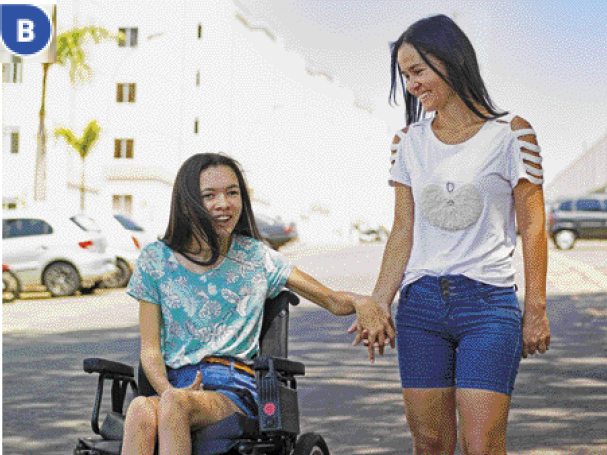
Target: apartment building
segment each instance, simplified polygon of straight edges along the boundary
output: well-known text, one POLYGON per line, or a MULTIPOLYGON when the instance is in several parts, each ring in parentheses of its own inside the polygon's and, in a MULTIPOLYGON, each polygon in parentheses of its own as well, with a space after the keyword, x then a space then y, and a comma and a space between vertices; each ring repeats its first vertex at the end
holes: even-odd
POLYGON ((551 182, 545 189, 545 196, 547 201, 555 201, 562 198, 581 195, 594 192, 607 193, 607 135, 606 135, 593 145, 575 161, 560 173, 551 182))
MULTIPOLYGON (((353 95, 329 74, 308 68, 304 58, 285 50, 280 38, 266 25, 252 21, 247 11, 235 0, 160 2, 100 2, 89 0, 60 1, 57 10, 58 34, 77 26, 93 25, 105 28, 122 38, 85 44, 87 61, 92 70, 92 78, 72 86, 67 69, 54 64, 48 74, 46 107, 47 153, 45 204, 77 212, 80 203, 82 160, 61 138, 55 138, 53 132, 60 127, 70 128, 78 138, 91 120, 97 120, 102 130, 99 140, 85 161, 86 212, 126 213, 160 234, 166 225, 173 179, 180 164, 195 152, 226 151, 242 163, 255 199, 266 206, 278 208, 288 220, 305 221, 307 208, 322 205, 341 189, 339 179, 326 179, 319 169, 337 169, 357 150, 380 157, 360 162, 360 174, 347 177, 361 179, 371 171, 383 176, 387 168, 386 148, 392 134, 383 121, 356 103, 353 95)), ((34 205, 34 170, 42 75, 41 64, 3 64, 3 208, 34 205)), ((347 223, 347 207, 332 207, 340 222, 347 223)))

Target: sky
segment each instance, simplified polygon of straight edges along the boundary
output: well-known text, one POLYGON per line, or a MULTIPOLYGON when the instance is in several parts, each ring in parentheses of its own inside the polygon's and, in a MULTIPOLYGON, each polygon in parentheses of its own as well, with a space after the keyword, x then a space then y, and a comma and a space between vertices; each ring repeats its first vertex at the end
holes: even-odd
POLYGON ((255 19, 270 26, 280 37, 286 49, 300 53, 311 68, 329 73, 354 92, 357 99, 374 108, 376 113, 385 117, 395 129, 405 125, 402 105, 391 109, 387 103, 390 84, 389 67, 389 43, 395 41, 410 24, 423 17, 440 13, 454 17, 473 43, 489 93, 498 107, 526 118, 536 130, 544 159, 544 170, 547 184, 607 133, 607 2, 600 0, 581 2, 552 0, 479 2, 465 0, 416 2, 404 0, 235 0, 255 19))

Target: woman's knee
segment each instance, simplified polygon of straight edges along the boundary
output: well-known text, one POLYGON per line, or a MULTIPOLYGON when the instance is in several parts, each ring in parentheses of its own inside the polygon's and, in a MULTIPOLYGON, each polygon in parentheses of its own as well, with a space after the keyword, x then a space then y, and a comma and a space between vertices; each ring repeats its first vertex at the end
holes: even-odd
POLYGON ((455 435, 434 431, 422 431, 417 432, 414 436, 415 455, 441 455, 454 453, 456 447, 457 439, 455 435))
POLYGON ((194 407, 197 405, 194 399, 184 389, 169 388, 161 396, 158 407, 158 416, 160 425, 168 419, 173 421, 180 416, 189 422, 194 411, 194 407))
POLYGON ((127 427, 132 426, 136 427, 136 429, 147 431, 148 430, 156 430, 158 423, 156 406, 146 397, 136 397, 131 403, 127 411, 126 422, 127 427))
POLYGON ((505 435, 498 433, 494 433, 492 434, 488 434, 471 436, 462 434, 461 443, 461 447, 463 455, 485 455, 489 454, 494 455, 506 455, 506 446, 505 435))

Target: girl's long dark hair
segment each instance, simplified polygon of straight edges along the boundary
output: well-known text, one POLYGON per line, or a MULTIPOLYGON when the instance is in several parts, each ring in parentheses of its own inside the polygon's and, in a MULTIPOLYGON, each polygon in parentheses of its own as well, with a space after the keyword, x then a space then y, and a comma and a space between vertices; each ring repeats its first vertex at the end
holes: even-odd
POLYGON ((172 194, 169 223, 164 236, 160 240, 173 250, 179 252, 195 263, 206 266, 214 264, 221 254, 218 236, 214 228, 211 216, 204 206, 200 189, 200 174, 209 167, 226 166, 231 168, 237 176, 242 200, 242 213, 233 232, 256 239, 261 239, 253 214, 250 197, 241 167, 235 160, 224 154, 216 153, 201 153, 188 158, 182 165, 176 177, 172 194), (212 255, 208 261, 199 261, 192 258, 190 254, 199 254, 203 249, 202 241, 210 248, 212 255), (191 241, 197 246, 192 250, 191 241))
POLYGON ((470 110, 482 119, 494 119, 507 114, 507 112, 499 112, 493 103, 489 96, 482 78, 474 49, 468 38, 452 19, 444 15, 437 15, 420 20, 411 25, 391 46, 391 86, 389 100, 391 104, 398 104, 396 96, 398 81, 404 94, 406 122, 407 126, 425 117, 425 113, 420 102, 406 90, 406 83, 398 65, 398 52, 403 44, 408 44, 414 47, 426 64, 440 76, 456 93, 470 110), (445 75, 429 60, 428 55, 432 55, 444 64, 446 71, 445 75), (490 115, 480 112, 476 105, 482 106, 490 115))

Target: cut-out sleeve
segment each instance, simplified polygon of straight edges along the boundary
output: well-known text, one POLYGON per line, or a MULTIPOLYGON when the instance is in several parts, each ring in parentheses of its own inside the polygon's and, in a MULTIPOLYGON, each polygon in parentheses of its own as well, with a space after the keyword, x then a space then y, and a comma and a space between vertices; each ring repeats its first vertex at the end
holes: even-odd
POLYGON ((541 149, 537 142, 536 134, 533 128, 525 121, 517 117, 511 124, 511 129, 513 137, 512 146, 513 147, 512 154, 511 181, 512 187, 515 187, 521 179, 525 179, 534 184, 542 185, 544 181, 542 163, 541 149))
POLYGON ((391 165, 390 170, 390 177, 388 182, 390 186, 394 186, 395 183, 400 183, 409 186, 411 186, 410 176, 406 167, 404 150, 405 152, 405 136, 407 132, 407 128, 397 131, 392 143, 390 161, 391 165))

